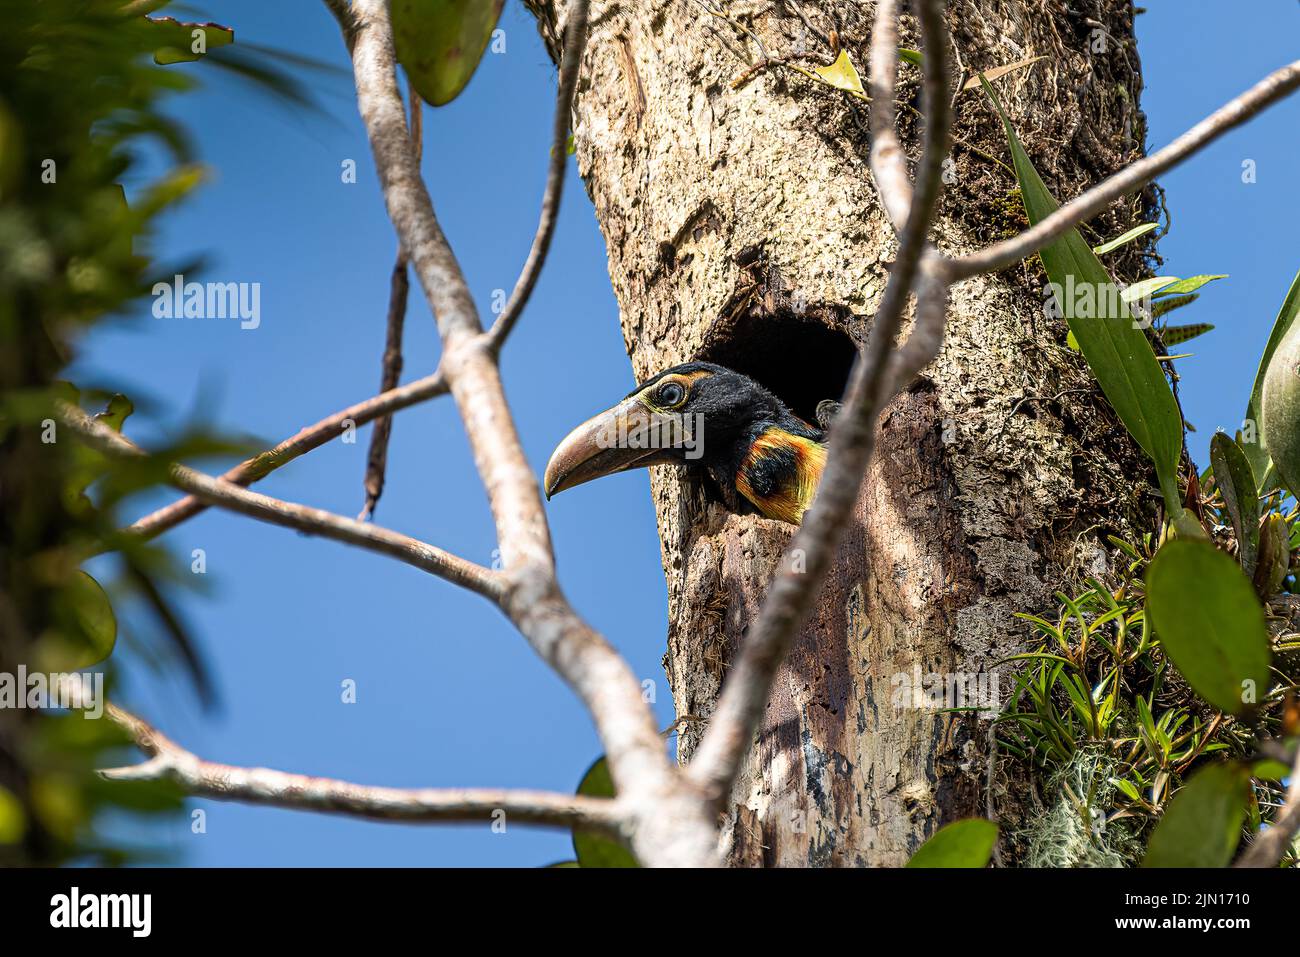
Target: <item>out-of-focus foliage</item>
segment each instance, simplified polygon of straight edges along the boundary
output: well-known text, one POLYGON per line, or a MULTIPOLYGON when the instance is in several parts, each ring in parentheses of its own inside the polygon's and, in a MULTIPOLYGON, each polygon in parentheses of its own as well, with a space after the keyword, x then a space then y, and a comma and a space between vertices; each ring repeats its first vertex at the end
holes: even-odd
POLYGON ((397 57, 420 96, 433 106, 445 105, 454 99, 470 81, 483 55, 500 15, 505 0, 396 0, 392 4, 392 23, 397 57))
MULTIPOLYGON (((123 13, 121 0, 44 0, 7 5, 0 41, 0 671, 24 700, 23 671, 45 673, 93 666, 113 684, 107 658, 117 638, 117 621, 107 592, 78 566, 118 525, 112 508, 122 495, 162 480, 162 468, 151 461, 122 470, 78 445, 52 418, 55 398, 84 401, 118 430, 131 409, 125 398, 79 393, 58 379, 79 337, 91 324, 124 311, 147 293, 155 277, 144 249, 153 221, 201 181, 181 129, 159 111, 164 96, 190 88, 191 78, 156 64, 160 26, 140 15, 123 13), (122 186, 145 139, 161 143, 174 165, 127 202, 122 186), (95 483, 94 503, 86 492, 95 483)), ((99 812, 112 808, 151 812, 179 810, 179 796, 168 785, 111 785, 94 774, 93 768, 119 762, 126 739, 108 720, 93 720, 74 710, 60 715, 22 706, 13 697, 0 711, 0 864, 51 864, 73 859, 118 863, 130 854, 103 845, 93 830, 99 812)), ((153 578, 169 573, 161 552, 137 546, 123 553, 128 575, 166 610, 153 578)))
POLYGON ((1151 837, 1143 863, 1147 867, 1227 867, 1241 839, 1250 789, 1251 774, 1249 769, 1237 762, 1211 763, 1192 776, 1171 803, 1151 837))

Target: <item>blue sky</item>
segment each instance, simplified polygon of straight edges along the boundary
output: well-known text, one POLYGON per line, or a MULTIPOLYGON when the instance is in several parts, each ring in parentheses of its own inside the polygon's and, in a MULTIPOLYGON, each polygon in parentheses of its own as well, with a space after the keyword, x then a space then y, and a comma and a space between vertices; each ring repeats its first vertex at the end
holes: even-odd
MULTIPOLYGON (((208 572, 179 603, 210 664, 223 701, 218 713, 202 714, 178 671, 153 672, 128 645, 151 625, 125 610, 120 648, 127 701, 189 748, 210 759, 397 786, 516 786, 571 791, 600 746, 583 709, 497 612, 482 600, 389 559, 210 511, 167 535, 166 544, 180 557, 204 549, 208 572), (357 703, 339 700, 345 679, 356 681, 357 703)), ((225 431, 273 442, 377 389, 388 281, 395 246, 347 76, 306 75, 326 111, 322 116, 276 107, 196 64, 183 68, 205 80, 201 92, 174 101, 212 175, 208 184, 164 222, 157 244, 173 262, 204 256, 203 280, 261 283, 261 326, 242 331, 235 322, 154 319, 143 302, 135 315, 85 340, 69 378, 125 391, 140 409, 127 431, 146 445, 177 433, 196 415, 225 431), (342 183, 342 163, 356 160, 357 183, 342 183)), ((1268 329, 1297 266, 1293 225, 1300 210, 1293 165, 1300 150, 1300 101, 1279 106, 1164 178, 1174 229, 1160 244, 1168 274, 1231 273, 1179 316, 1218 325, 1180 365, 1185 413, 1198 428, 1191 450, 1201 465, 1213 428, 1238 426, 1268 329), (1240 180, 1246 159, 1256 161, 1257 182, 1240 180)), ((509 0, 502 21, 507 51, 488 55, 465 94, 448 107, 425 113, 425 173, 436 207, 486 317, 496 289, 510 289, 533 234, 548 153, 555 73, 520 2, 509 0)), ((540 475, 551 449, 570 427, 633 385, 607 275, 603 239, 574 170, 547 270, 503 357, 504 376, 528 456, 540 475)), ((195 865, 537 865, 571 856, 567 835, 515 826, 400 826, 204 801, 207 833, 191 834, 188 819, 150 828, 147 837, 195 865)), ((671 721, 671 696, 662 671, 667 598, 646 475, 631 472, 559 497, 548 506, 563 586, 577 608, 624 653, 638 676, 656 682, 659 723, 671 721)), ((1150 0, 1138 22, 1151 148, 1160 145, 1292 57, 1300 12, 1293 0, 1257 0, 1226 18, 1215 0, 1150 0)), ((376 520, 488 564, 495 546, 490 518, 454 408, 444 399, 401 413, 394 426, 387 486, 376 520)), ((344 66, 347 59, 333 23, 316 0, 232 0, 207 9, 236 28, 237 42, 275 46, 344 66)), ((360 509, 368 429, 354 445, 333 442, 260 483, 268 494, 353 515, 360 509)), ((429 310, 414 291, 407 322, 404 382, 433 371, 438 347, 429 310)), ((140 513, 171 498, 165 495, 136 502, 140 513)))

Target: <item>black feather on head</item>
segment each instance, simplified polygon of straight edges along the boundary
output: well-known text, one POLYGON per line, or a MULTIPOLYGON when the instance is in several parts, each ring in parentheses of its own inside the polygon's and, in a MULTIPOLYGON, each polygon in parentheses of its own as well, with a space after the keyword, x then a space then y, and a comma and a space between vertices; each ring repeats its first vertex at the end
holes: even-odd
POLYGON ((703 432, 700 457, 682 464, 705 467, 722 479, 729 480, 758 436, 772 426, 819 442, 825 440, 825 433, 794 415, 778 397, 749 376, 713 363, 696 360, 666 369, 641 383, 628 397, 640 395, 653 402, 656 396, 654 386, 667 378, 675 382, 690 379, 689 392, 684 401, 673 409, 684 416, 700 416, 703 432))

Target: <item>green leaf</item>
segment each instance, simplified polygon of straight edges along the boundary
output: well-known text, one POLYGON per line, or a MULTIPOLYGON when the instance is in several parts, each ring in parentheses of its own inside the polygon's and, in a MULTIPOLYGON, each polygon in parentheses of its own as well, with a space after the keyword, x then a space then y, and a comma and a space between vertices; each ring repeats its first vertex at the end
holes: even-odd
POLYGON ((1260 780, 1279 782, 1289 777, 1292 773, 1292 766, 1274 759, 1261 759, 1253 764, 1251 771, 1252 776, 1260 780))
POLYGON ((1122 291, 1121 297, 1124 302, 1130 304, 1134 302, 1146 299, 1163 289, 1173 286, 1181 281, 1177 277, 1157 276, 1135 282, 1122 291))
MULTIPOLYGON (((574 829, 573 834, 573 844, 578 866, 586 868, 635 868, 640 866, 633 854, 623 846, 605 837, 574 829)), ((601 756, 585 773, 576 793, 583 796, 613 798, 615 791, 605 758, 601 756)))
POLYGON ((919 51, 907 48, 900 47, 898 51, 900 59, 920 68, 923 64, 923 56, 919 51))
POLYGON ((21 802, 12 792, 0 785, 0 846, 17 844, 22 838, 26 831, 26 815, 21 802))
POLYGON ((847 51, 842 49, 837 58, 830 66, 815 67, 814 72, 825 82, 831 86, 848 92, 865 99, 866 95, 861 79, 847 51))
POLYGON ((1275 482, 1269 489, 1279 486, 1294 496, 1300 497, 1300 324, 1293 324, 1273 351, 1264 380, 1261 394, 1259 436, 1271 459, 1275 482))
POLYGON ((983 868, 987 866, 998 837, 998 826, 993 822, 979 817, 954 822, 941 828, 916 851, 906 865, 907 868, 983 868))
POLYGON ((465 88, 477 68, 499 18, 504 0, 392 0, 391 14, 396 54, 420 96, 433 106, 440 106, 450 102, 465 88))
POLYGON ((1207 766, 1192 776, 1174 796, 1151 837, 1143 863, 1143 867, 1226 867, 1230 862, 1241 837, 1250 785, 1250 772, 1238 763, 1221 763, 1207 766))
POLYGON ((151 24, 158 38, 158 47, 154 54, 155 62, 162 65, 197 61, 212 49, 233 44, 235 35, 232 29, 215 23, 201 23, 181 22, 171 17, 145 18, 151 24))
POLYGON ((1216 483, 1221 491, 1238 543, 1240 565, 1248 578, 1254 575, 1259 545, 1259 526, 1260 512, 1255 479, 1249 462, 1244 451, 1233 439, 1222 432, 1217 432, 1211 440, 1210 453, 1216 483))
POLYGON ((83 571, 78 571, 73 577, 74 584, 70 589, 74 612, 81 625, 83 634, 90 645, 94 657, 91 663, 106 659, 113 649, 117 634, 117 622, 110 600, 101 585, 92 577, 83 571))
POLYGON ((1161 329, 1161 338, 1166 346, 1176 345, 1190 340, 1213 330, 1215 325, 1207 323, 1199 323, 1174 326, 1167 326, 1161 329))
POLYGON ((1063 657, 1043 652, 1032 652, 1013 655, 999 660, 996 664, 1019 660, 1047 660, 1060 662, 1072 668, 1077 670, 1078 666, 1073 662, 1063 657))
POLYGON ((207 172, 205 168, 195 163, 175 167, 164 176, 156 181, 145 191, 137 197, 131 209, 132 220, 137 223, 144 223, 163 210, 184 198, 196 189, 206 178, 207 172))
POLYGON ((71 605, 72 611, 80 627, 81 635, 86 644, 85 662, 74 667, 81 668, 107 659, 113 650, 117 635, 117 620, 110 601, 105 591, 95 579, 83 571, 78 571, 73 577, 65 593, 71 605))
MULTIPOLYGON (((576 139, 571 131, 566 138, 566 142, 564 147, 565 151, 565 155, 571 156, 576 154, 576 139)), ((553 158, 556 154, 556 148, 553 144, 548 154, 553 158)))
POLYGON ((1152 318, 1159 318, 1174 310, 1190 304, 1199 298, 1199 293, 1188 295, 1156 299, 1152 304, 1152 318))
POLYGON ((110 399, 105 411, 95 415, 94 419, 108 426, 117 432, 121 433, 126 418, 130 416, 135 409, 130 399, 121 394, 114 394, 110 399))
POLYGON ((1142 224, 1127 231, 1120 235, 1093 248, 1093 252, 1100 256, 1127 244, 1158 227, 1157 223, 1151 222, 1142 224))
POLYGON ((1127 779, 1115 778, 1110 778, 1111 783, 1125 795, 1134 801, 1142 801, 1140 792, 1136 786, 1127 779))
POLYGON ((1274 324, 1267 344, 1261 357, 1246 414, 1246 420, 1254 424, 1256 441, 1243 444, 1262 493, 1270 490, 1264 486, 1276 487, 1275 483, 1269 483, 1270 459, 1262 434, 1262 395, 1264 380, 1273 354, 1300 313, 1300 272, 1298 272, 1289 289, 1274 324))
MULTIPOLYGON (((1177 469, 1182 450, 1182 419, 1175 400, 1143 329, 1136 328, 1128 308, 1107 292, 1115 287, 1112 278, 1076 229, 1069 230, 1039 253, 1062 312, 1100 386, 1133 438, 1153 461, 1169 513, 1184 534, 1195 534, 1200 530, 1195 521, 1183 516, 1177 481, 1177 469), (1095 309, 1080 309, 1073 290, 1091 291, 1095 309)), ((1031 223, 1038 223, 1059 208, 1020 143, 995 93, 987 83, 983 84, 1005 127, 1026 212, 1031 223)))
POLYGON ((1162 287, 1157 294, 1161 297, 1170 296, 1179 296, 1194 293, 1209 282, 1224 278, 1228 278, 1227 274, 1203 274, 1179 280, 1173 284, 1162 287))
POLYGON ((1256 593, 1263 597, 1270 597, 1278 592, 1289 570, 1290 562, 1288 529, 1284 517, 1274 511, 1268 515, 1259 527, 1259 543, 1257 561, 1253 582, 1256 593))
POLYGON ((83 571, 77 570, 60 591, 60 608, 62 615, 60 626, 44 634, 38 644, 38 659, 41 669, 50 672, 71 672, 85 668, 107 659, 115 646, 117 631, 116 617, 107 594, 95 579, 83 571))
POLYGON ((1147 570, 1147 616, 1167 654, 1198 694, 1219 710, 1238 715, 1248 713, 1268 688, 1270 647, 1263 611, 1252 585, 1236 562, 1205 540, 1179 538, 1170 540, 1161 548, 1147 570))
POLYGON ((1154 721, 1151 714, 1149 705, 1145 698, 1140 695, 1136 697, 1136 707, 1140 724, 1143 730, 1150 739, 1154 742, 1156 738, 1156 733, 1154 721))

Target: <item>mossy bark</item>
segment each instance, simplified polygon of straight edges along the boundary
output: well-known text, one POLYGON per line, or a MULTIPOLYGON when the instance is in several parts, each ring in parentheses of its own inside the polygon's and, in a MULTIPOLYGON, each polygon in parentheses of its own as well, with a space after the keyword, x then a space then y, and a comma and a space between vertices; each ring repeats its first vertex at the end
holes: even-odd
MULTIPOLYGON (((989 764, 990 720, 915 693, 915 676, 941 675, 949 683, 996 675, 1002 697, 1012 686, 1005 656, 1024 650, 1031 639, 1015 611, 1043 612, 1066 579, 1104 570, 1104 535, 1152 528, 1149 469, 1044 306, 1043 277, 1035 261, 954 288, 946 343, 937 361, 881 415, 878 448, 838 561, 775 686, 767 714, 723 818, 736 865, 899 865, 944 822, 990 814, 1005 822, 1001 861, 1013 864, 1022 853, 1014 837, 1029 788, 989 764)), ((711 16, 692 0, 596 4, 575 107, 576 156, 604 234, 628 352, 638 379, 689 358, 708 357, 752 373, 806 414, 817 399, 839 396, 852 345, 867 336, 896 247, 868 173, 865 107, 860 101, 787 68, 771 66, 739 80, 763 54, 829 59, 832 29, 865 77, 872 5, 754 0, 720 3, 730 19, 711 16)), ((1045 180, 1062 201, 1140 155, 1145 137, 1131 3, 1112 0, 953 0, 947 10, 961 76, 1037 56, 1045 58, 998 81, 1000 94, 1045 180)), ((782 524, 727 512, 707 483, 682 470, 661 469, 652 478, 669 593, 666 665, 682 727, 679 757, 688 762, 791 530, 782 524)), ((1025 226, 1003 136, 982 94, 975 89, 956 96, 954 142, 935 238, 948 251, 975 247, 1025 226)), ((1113 235, 1153 214, 1150 193, 1118 205, 1084 231, 1089 238, 1113 235)), ((916 70, 903 66, 900 117, 912 158, 919 119, 916 70)), ((532 2, 553 53, 559 28, 552 5, 532 2)), ((1110 262, 1123 280, 1148 265, 1144 249, 1110 262)), ((915 47, 914 23, 905 17, 904 43, 915 47)))

